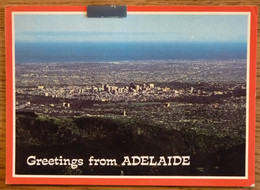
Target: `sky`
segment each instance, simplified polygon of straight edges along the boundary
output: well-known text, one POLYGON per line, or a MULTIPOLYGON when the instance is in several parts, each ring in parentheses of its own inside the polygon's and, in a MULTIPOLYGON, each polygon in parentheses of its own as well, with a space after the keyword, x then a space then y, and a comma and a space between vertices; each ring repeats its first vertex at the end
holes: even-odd
POLYGON ((16 42, 31 42, 35 43, 44 42, 128 42, 210 42, 247 42, 247 15, 161 15, 163 14, 152 15, 128 14, 126 18, 87 18, 85 14, 81 14, 16 14, 14 19, 15 33, 15 38, 16 42))

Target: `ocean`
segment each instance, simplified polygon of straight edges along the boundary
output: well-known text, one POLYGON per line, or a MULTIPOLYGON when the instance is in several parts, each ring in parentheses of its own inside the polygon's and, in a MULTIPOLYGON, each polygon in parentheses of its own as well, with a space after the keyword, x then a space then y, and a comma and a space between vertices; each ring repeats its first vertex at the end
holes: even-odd
POLYGON ((59 63, 82 62, 108 62, 129 61, 152 60, 166 60, 183 59, 187 60, 210 59, 246 59, 247 55, 247 43, 241 43, 187 43, 153 42, 94 42, 89 43, 85 42, 78 43, 74 42, 59 43, 51 42, 31 43, 15 42, 15 56, 16 64, 25 63, 59 63))

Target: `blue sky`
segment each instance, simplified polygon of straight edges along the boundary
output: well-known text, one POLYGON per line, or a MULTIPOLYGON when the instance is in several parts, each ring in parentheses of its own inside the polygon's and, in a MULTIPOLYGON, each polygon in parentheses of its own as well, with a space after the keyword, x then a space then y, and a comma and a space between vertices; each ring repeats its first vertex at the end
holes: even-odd
POLYGON ((126 18, 87 18, 85 14, 80 15, 76 14, 59 15, 55 14, 49 15, 30 14, 22 15, 17 14, 15 17, 15 40, 19 42, 143 42, 147 41, 154 42, 231 42, 246 42, 247 38, 247 15, 132 15, 128 14, 126 18))

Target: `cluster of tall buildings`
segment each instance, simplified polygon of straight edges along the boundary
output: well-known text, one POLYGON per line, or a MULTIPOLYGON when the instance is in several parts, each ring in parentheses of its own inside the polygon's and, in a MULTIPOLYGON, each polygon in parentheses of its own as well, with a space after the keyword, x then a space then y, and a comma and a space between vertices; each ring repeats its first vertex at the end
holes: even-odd
POLYGON ((135 92, 148 91, 153 90, 155 87, 155 85, 151 83, 149 84, 136 84, 132 82, 129 85, 129 86, 120 87, 118 86, 106 84, 102 84, 97 87, 95 86, 93 86, 91 90, 95 92, 102 92, 102 91, 114 93, 114 94, 121 93, 135 92))

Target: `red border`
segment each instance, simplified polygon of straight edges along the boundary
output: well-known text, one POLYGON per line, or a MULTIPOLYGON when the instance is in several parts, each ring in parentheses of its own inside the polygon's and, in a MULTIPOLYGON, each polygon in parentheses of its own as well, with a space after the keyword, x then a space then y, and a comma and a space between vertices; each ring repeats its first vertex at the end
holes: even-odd
POLYGON ((5 17, 6 15, 6 106, 6 125, 7 123, 6 132, 6 183, 11 184, 63 184, 86 185, 123 185, 154 186, 173 186, 171 185, 180 186, 250 186, 254 184, 255 152, 255 116, 256 102, 255 98, 256 88, 256 71, 257 23, 257 7, 247 6, 238 7, 230 6, 221 6, 217 7, 211 6, 175 6, 177 7, 169 6, 127 6, 128 12, 136 12, 140 11, 151 12, 196 12, 251 12, 250 45, 250 52, 249 103, 249 135, 248 142, 249 140, 248 155, 248 179, 195 179, 197 178, 189 179, 158 179, 160 178, 153 179, 141 178, 135 179, 127 178, 121 179, 123 178, 42 178, 32 177, 28 178, 22 177, 12 177, 13 163, 12 164, 13 151, 13 89, 13 78, 12 57, 12 12, 20 11, 21 12, 68 12, 83 12, 87 11, 87 6, 10 6, 12 7, 6 7, 5 17))

